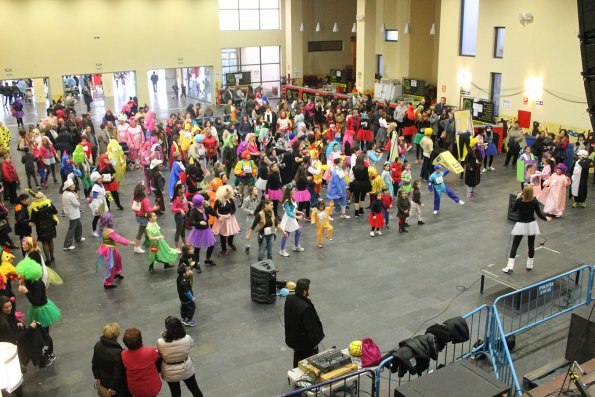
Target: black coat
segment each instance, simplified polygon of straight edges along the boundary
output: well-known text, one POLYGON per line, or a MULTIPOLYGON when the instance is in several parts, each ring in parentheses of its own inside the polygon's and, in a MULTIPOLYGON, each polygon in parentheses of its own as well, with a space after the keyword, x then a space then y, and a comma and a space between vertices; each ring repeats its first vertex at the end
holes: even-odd
MULTIPOLYGON (((577 161, 581 166, 582 170, 579 179, 579 184, 578 193, 574 201, 582 203, 586 202, 587 194, 588 177, 589 173, 590 161, 587 157, 576 161, 573 165, 572 169, 573 171, 577 161)), ((571 198, 572 196, 572 189, 573 188, 569 189, 571 198)))
POLYGON ((285 335, 286 344, 291 348, 297 351, 310 351, 320 343, 325 337, 322 325, 315 308, 311 300, 303 296, 297 295, 291 295, 286 298, 284 309, 285 335))
POLYGON ((49 206, 42 206, 36 210, 32 211, 30 220, 35 224, 37 236, 37 239, 41 241, 48 241, 56 237, 56 223, 53 216, 57 214, 57 210, 53 204, 49 206))
POLYGON ((127 388, 126 375, 121 356, 122 348, 119 343, 101 336, 99 341, 96 343, 92 360, 92 370, 94 378, 100 380, 101 385, 117 392, 116 396, 121 397, 130 395, 127 388))
POLYGON ((470 187, 474 187, 480 184, 481 170, 481 158, 480 154, 477 150, 475 156, 470 150, 465 159, 465 173, 464 178, 465 185, 470 187))

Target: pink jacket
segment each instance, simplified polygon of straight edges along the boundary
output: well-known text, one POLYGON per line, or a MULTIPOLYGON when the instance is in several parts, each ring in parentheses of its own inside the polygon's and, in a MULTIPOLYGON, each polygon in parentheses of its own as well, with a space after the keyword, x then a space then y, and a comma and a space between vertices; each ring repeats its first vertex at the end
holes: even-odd
POLYGON ((181 199, 178 195, 174 200, 171 205, 171 210, 173 214, 182 213, 180 212, 184 211, 184 213, 188 212, 189 208, 188 202, 186 198, 181 199))
POLYGON ((137 125, 136 127, 129 127, 126 133, 126 142, 128 145, 129 149, 133 149, 140 150, 145 142, 145 138, 144 133, 141 126, 137 125))

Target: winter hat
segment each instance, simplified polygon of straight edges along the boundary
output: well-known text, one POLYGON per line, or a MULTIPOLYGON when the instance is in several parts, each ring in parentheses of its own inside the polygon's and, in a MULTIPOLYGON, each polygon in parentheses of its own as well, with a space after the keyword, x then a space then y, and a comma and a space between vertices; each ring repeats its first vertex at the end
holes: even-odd
POLYGON ((91 173, 90 177, 91 181, 95 183, 100 177, 101 179, 101 174, 99 172, 95 171, 91 173))
POLYGON ((433 129, 431 128, 425 128, 424 131, 424 135, 427 136, 431 136, 433 132, 433 129))
POLYGON ((588 157, 588 153, 587 150, 582 149, 577 152, 578 157, 588 157))
POLYGON ((67 179, 64 183, 64 190, 68 189, 72 186, 74 186, 74 182, 70 179, 67 179))

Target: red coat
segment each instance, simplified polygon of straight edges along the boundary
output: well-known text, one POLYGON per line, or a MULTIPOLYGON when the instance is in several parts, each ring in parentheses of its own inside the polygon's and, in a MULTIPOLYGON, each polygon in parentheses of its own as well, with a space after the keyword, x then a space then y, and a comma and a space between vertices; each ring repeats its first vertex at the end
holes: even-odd
POLYGON ((402 167, 401 163, 394 162, 391 166, 391 176, 393 183, 398 183, 401 181, 402 167))
POLYGON ((355 117, 356 116, 351 116, 353 117, 348 117, 346 121, 346 130, 354 131, 356 133, 358 132, 361 119, 359 116, 355 117))
POLYGON ((125 368, 128 387, 130 393, 136 397, 153 397, 159 394, 162 384, 156 365, 159 355, 158 350, 153 347, 147 347, 143 346, 135 350, 124 350, 121 354, 123 364, 125 368))
POLYGON ((2 172, 4 177, 4 181, 7 182, 16 182, 19 178, 14 165, 11 161, 9 164, 6 160, 2 164, 2 172))
POLYGON ((207 157, 215 157, 217 156, 217 152, 218 142, 216 137, 212 135, 210 136, 205 136, 204 140, 203 141, 203 145, 205 148, 207 157))

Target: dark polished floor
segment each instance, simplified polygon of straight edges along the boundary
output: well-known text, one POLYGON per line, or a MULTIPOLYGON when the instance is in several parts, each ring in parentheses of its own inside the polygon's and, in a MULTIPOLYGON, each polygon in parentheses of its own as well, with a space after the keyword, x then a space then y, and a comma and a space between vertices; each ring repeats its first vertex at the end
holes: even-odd
MULTIPOLYGON (((463 314, 507 291, 495 283, 487 281, 484 296, 479 293, 479 269, 489 264, 505 265, 512 224, 505 218, 509 192, 518 189, 514 170, 503 167, 503 157, 497 157, 494 165, 497 170, 483 174, 478 196, 460 207, 444 196, 441 215, 432 216, 432 197, 424 188, 422 196, 426 226, 411 225, 409 234, 399 234, 394 226, 380 237, 370 238, 367 220, 334 218, 335 238, 322 249, 316 248, 314 227, 305 225, 302 244, 307 251, 280 258, 276 244, 274 259, 281 279, 295 280, 304 276, 312 280, 311 297, 320 315, 325 331, 324 347, 348 345, 350 341, 371 336, 384 352, 430 323, 423 322, 445 310, 435 321, 463 314), (462 286, 471 287, 453 301, 462 286)), ((145 344, 153 345, 163 329, 163 319, 169 315, 180 315, 173 271, 163 271, 159 265, 155 274, 149 274, 145 255, 133 254, 132 248, 122 248, 125 278, 116 289, 105 291, 96 268, 96 242, 91 237, 91 214, 84 204, 83 221, 86 240, 69 253, 61 250, 67 224, 61 217, 56 245, 57 270, 65 280, 64 286, 51 286, 47 294, 62 310, 63 317, 51 330, 58 359, 49 369, 30 368, 25 377, 26 396, 93 396, 93 379, 90 367, 93 346, 106 322, 118 321, 123 328, 135 326, 142 330, 145 344)), ((283 298, 272 305, 261 305, 250 302, 249 267, 255 259, 255 248, 248 257, 244 254, 242 239, 238 238, 239 251, 224 259, 195 278, 198 326, 187 330, 196 342, 192 354, 200 387, 206 396, 273 396, 289 390, 286 375, 292 360, 292 353, 284 344, 283 298)), ((568 209, 562 218, 540 226, 549 248, 560 251, 560 263, 595 263, 593 220, 595 206, 590 205, 585 209, 568 209)), ((136 233, 136 224, 128 204, 124 204, 126 211, 114 211, 116 229, 131 240, 136 233)), ((159 117, 185 108, 186 102, 176 102, 163 95, 156 102, 159 117)), ((142 177, 139 170, 126 174, 123 202, 130 203, 133 185, 142 177)), ((173 241, 173 216, 169 212, 158 221, 168 240, 173 241)), ((44 114, 45 109, 26 104, 25 124, 31 123, 44 114)), ((99 121, 107 107, 113 107, 113 100, 93 102, 93 117, 99 121)), ((5 108, 0 110, 0 116, 15 134, 12 145, 16 146, 16 128, 14 120, 5 108)), ((445 180, 458 195, 464 196, 464 187, 458 178, 451 175, 445 180)), ((48 195, 60 209, 58 186, 50 184, 48 195)), ((543 365, 549 354, 545 353, 536 360, 524 360, 526 367, 543 365)), ((526 258, 526 246, 522 245, 517 263, 521 272, 526 258)), ((534 272, 538 274, 540 260, 549 251, 541 250, 537 253, 534 272)), ((28 304, 22 295, 16 304, 23 311, 28 304)), ((20 166, 19 153, 13 150, 15 161, 20 166)), ((160 395, 169 396, 168 387, 164 386, 160 395)), ((414 165, 414 174, 418 175, 419 167, 414 165)), ((527 368, 516 368, 521 375, 527 368)))

